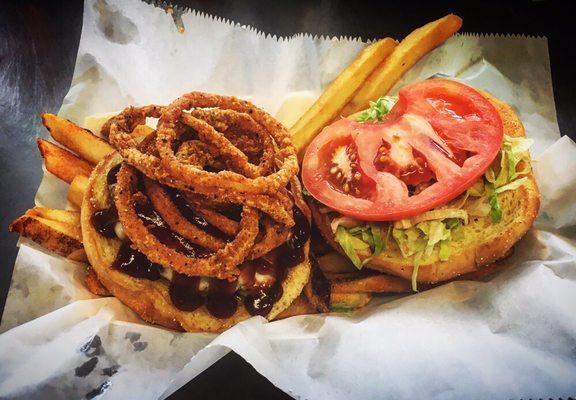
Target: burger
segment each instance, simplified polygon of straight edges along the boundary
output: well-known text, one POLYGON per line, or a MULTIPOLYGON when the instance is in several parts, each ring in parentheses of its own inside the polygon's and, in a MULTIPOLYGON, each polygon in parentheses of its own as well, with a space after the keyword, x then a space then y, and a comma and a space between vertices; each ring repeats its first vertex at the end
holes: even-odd
POLYGON ((311 267, 309 262, 310 212, 302 196, 295 151, 284 128, 268 114, 248 102, 231 97, 194 92, 182 96, 168 106, 128 107, 105 124, 101 133, 117 150, 104 158, 91 173, 81 206, 82 242, 90 265, 103 287, 147 321, 177 330, 219 332, 255 315, 274 320, 295 301, 308 281, 311 267), (144 139, 135 138, 133 130, 145 123, 146 118, 159 118, 157 130, 150 129, 144 139))
POLYGON ((481 269, 507 256, 515 244, 532 226, 539 210, 539 192, 531 170, 531 163, 528 150, 533 140, 526 138, 522 123, 511 107, 487 93, 450 79, 436 78, 413 83, 402 88, 396 97, 387 96, 370 103, 369 109, 338 120, 327 126, 316 136, 306 149, 302 164, 302 179, 313 219, 324 239, 360 269, 368 268, 411 280, 413 290, 417 290, 419 283, 438 283, 481 269))

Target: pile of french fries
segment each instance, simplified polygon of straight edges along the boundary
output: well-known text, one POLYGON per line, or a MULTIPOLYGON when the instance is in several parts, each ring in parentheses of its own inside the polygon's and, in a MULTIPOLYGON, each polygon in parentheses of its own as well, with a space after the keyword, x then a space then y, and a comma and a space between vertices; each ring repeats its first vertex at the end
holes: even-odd
MULTIPOLYGON (((326 126, 338 118, 348 116, 368 107, 370 102, 386 94, 403 75, 410 68, 427 53, 458 31, 462 23, 461 19, 454 15, 449 15, 417 29, 400 42, 390 38, 380 40, 370 45, 342 72, 313 105, 290 130, 300 158, 310 141, 326 126)), ((32 208, 12 223, 9 229, 38 243, 43 247, 59 255, 75 261, 87 261, 83 248, 79 213, 90 174, 95 165, 107 155, 115 151, 104 139, 69 121, 52 114, 42 114, 42 121, 54 140, 63 147, 42 139, 36 140, 47 170, 70 185, 67 196, 69 206, 67 211, 40 207, 32 208)), ((335 308, 348 309, 358 308, 368 303, 374 293, 410 293, 410 283, 398 278, 382 274, 367 275, 360 273, 345 256, 332 252, 319 257, 319 265, 331 283, 331 303, 335 308)), ((108 295, 107 291, 99 282, 95 273, 88 267, 86 286, 95 294, 108 295)), ((154 130, 141 124, 131 134, 140 141, 154 130)), ((291 313, 313 312, 310 306, 300 298, 291 313)), ((97 132, 107 118, 101 118, 93 129, 97 132)))

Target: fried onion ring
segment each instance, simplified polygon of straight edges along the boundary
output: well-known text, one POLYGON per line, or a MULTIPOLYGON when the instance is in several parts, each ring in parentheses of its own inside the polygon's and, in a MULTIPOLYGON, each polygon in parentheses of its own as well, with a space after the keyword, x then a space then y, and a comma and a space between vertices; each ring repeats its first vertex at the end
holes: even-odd
POLYGON ((261 224, 263 228, 259 235, 256 239, 256 243, 248 255, 246 260, 253 260, 265 255, 286 241, 291 230, 282 225, 276 223, 268 218, 263 218, 261 224))
POLYGON ((156 236, 152 234, 139 216, 135 206, 141 197, 146 197, 138 189, 138 178, 136 170, 124 163, 117 174, 117 182, 114 195, 118 216, 126 234, 140 252, 144 253, 151 261, 171 268, 177 272, 191 276, 205 276, 223 279, 232 279, 240 273, 238 267, 252 247, 258 232, 258 213, 248 205, 243 208, 239 231, 235 238, 213 254, 204 258, 190 257, 162 243, 156 236))
POLYGON ((177 206, 172 200, 167 192, 159 185, 148 178, 144 178, 144 183, 146 192, 154 207, 172 230, 190 241, 203 247, 215 251, 221 249, 226 245, 226 242, 220 238, 215 236, 196 226, 183 216, 177 206))
MULTIPOLYGON (((202 109, 193 109, 189 115, 183 114, 184 119, 191 117, 189 116, 203 120, 222 133, 228 142, 224 141, 220 142, 224 145, 230 144, 248 157, 245 158, 248 165, 248 169, 253 176, 261 176, 269 174, 273 169, 275 161, 274 158, 275 151, 272 139, 264 128, 250 117, 248 114, 224 109, 214 109, 210 110, 202 109), (260 155, 260 160, 257 166, 250 163, 250 159, 260 155)), ((239 157, 244 160, 242 153, 239 157)))
POLYGON ((251 206, 259 210, 287 227, 294 226, 291 214, 291 201, 285 193, 286 183, 295 175, 298 168, 294 149, 285 129, 269 115, 248 102, 229 97, 193 92, 178 99, 168 107, 153 106, 139 107, 129 107, 108 121, 103 129, 103 134, 108 136, 110 141, 128 163, 150 178, 168 186, 197 193, 221 202, 251 206), (135 126, 145 123, 146 117, 160 117, 159 128, 139 144, 130 134, 135 126), (261 156, 257 165, 249 162, 257 153, 261 156), (232 170, 207 171, 203 168, 220 169, 224 166, 232 170), (202 108, 217 106, 229 107, 228 109, 202 108), (250 157, 244 152, 251 152, 250 157), (184 111, 191 108, 190 113, 184 111))
POLYGON ((156 145, 162 165, 173 179, 178 189, 188 189, 202 193, 207 188, 218 188, 244 194, 275 194, 280 188, 285 187, 298 170, 296 154, 287 130, 267 113, 248 102, 232 97, 193 92, 181 97, 168 106, 162 114, 158 125, 156 145), (278 170, 268 175, 254 177, 254 170, 250 166, 245 155, 237 148, 221 133, 217 131, 209 123, 184 112, 191 108, 219 107, 247 114, 266 131, 274 141, 277 148, 275 158, 280 164, 278 170), (184 131, 183 125, 192 128, 203 141, 208 141, 210 145, 218 146, 221 155, 225 155, 227 165, 232 165, 243 173, 226 170, 217 172, 210 172, 179 162, 174 151, 174 146, 184 131))

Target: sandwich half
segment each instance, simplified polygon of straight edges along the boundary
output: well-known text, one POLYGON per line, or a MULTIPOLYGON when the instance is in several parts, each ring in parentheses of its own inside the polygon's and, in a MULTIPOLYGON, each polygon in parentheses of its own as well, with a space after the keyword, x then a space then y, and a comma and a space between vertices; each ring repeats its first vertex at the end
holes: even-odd
POLYGON ((532 141, 526 138, 523 125, 511 107, 490 95, 455 81, 443 79, 430 79, 401 88, 398 97, 383 97, 372 103, 370 109, 335 122, 324 129, 308 147, 303 161, 302 175, 314 221, 325 240, 339 252, 347 256, 357 268, 369 268, 412 280, 412 289, 417 290, 418 283, 436 283, 481 269, 509 255, 514 245, 531 227, 538 213, 540 195, 532 173, 528 149, 532 141))

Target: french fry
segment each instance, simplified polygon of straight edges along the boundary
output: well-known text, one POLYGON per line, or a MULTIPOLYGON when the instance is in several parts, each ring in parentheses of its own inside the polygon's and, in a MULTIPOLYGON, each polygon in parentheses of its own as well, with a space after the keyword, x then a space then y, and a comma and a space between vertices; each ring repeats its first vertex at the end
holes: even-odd
POLYGON ((364 82, 361 87, 340 113, 344 116, 348 116, 368 107, 370 101, 374 101, 388 92, 401 77, 425 55, 459 30, 462 24, 462 19, 456 15, 450 14, 442 18, 427 24, 417 29, 404 38, 382 65, 377 68, 364 82))
POLYGON ((372 299, 372 295, 369 293, 332 293, 330 301, 331 305, 331 310, 337 312, 348 311, 352 311, 355 309, 360 308, 364 306, 372 299))
POLYGON ((328 124, 340 115, 343 108, 348 103, 370 75, 392 52, 398 43, 393 39, 387 38, 372 44, 363 50, 358 56, 330 85, 306 113, 296 123, 290 131, 301 161, 304 150, 313 138, 328 124))
POLYGON ((329 275, 333 274, 354 273, 358 273, 358 270, 352 263, 348 258, 336 252, 331 252, 317 258, 320 268, 324 273, 329 275))
POLYGON ((73 180, 70 185, 67 196, 68 201, 74 205, 79 208, 81 207, 85 191, 88 185, 88 178, 83 175, 77 175, 73 180))
POLYGON ((44 126, 50 131, 53 138, 60 143, 77 154, 84 159, 93 164, 96 164, 107 155, 115 151, 108 143, 96 136, 89 131, 80 127, 69 121, 52 114, 46 113, 41 115, 44 126))
POLYGON ((42 218, 53 221, 57 221, 65 223, 71 225, 80 227, 80 215, 78 212, 74 211, 47 208, 45 207, 35 207, 27 211, 25 215, 42 218))
POLYGON ((302 294, 296 298, 290 306, 279 314, 275 319, 281 319, 288 318, 294 316, 310 314, 316 314, 317 312, 313 306, 311 305, 303 294, 302 294))
POLYGON ((89 176, 93 167, 87 161, 83 160, 66 150, 54 144, 39 138, 37 141, 38 146, 47 170, 66 182, 71 183, 74 178, 79 175, 89 176))
POLYGON ((32 209, 11 223, 8 230, 12 232, 17 232, 21 235, 30 239, 43 247, 60 255, 74 260, 81 261, 85 260, 85 255, 82 243, 81 231, 79 223, 75 224, 64 222, 61 220, 73 221, 79 220, 79 213, 70 211, 45 209, 32 209), (57 219, 48 219, 50 218, 59 218, 57 219))
POLYGON ((350 279, 340 279, 332 281, 331 291, 334 293, 408 293, 412 291, 410 282, 397 277, 395 277, 383 274, 376 274, 378 275, 373 275, 350 279))
POLYGON ((88 290, 94 294, 100 296, 111 296, 111 294, 106 287, 103 286, 94 270, 91 266, 87 266, 87 273, 85 279, 85 284, 88 290))

